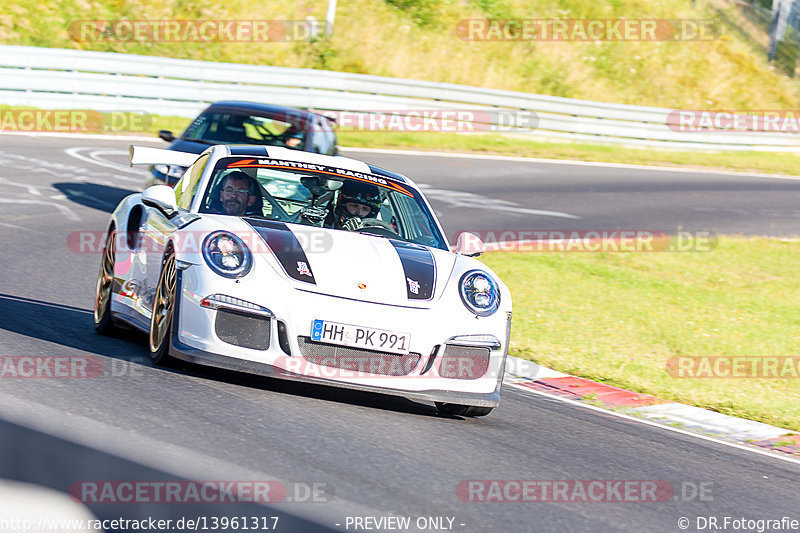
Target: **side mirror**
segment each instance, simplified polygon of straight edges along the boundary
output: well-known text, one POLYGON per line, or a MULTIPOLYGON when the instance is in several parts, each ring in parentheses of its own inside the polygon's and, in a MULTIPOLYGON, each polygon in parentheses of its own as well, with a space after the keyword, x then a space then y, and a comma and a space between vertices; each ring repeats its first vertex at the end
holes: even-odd
POLYGON ((454 251, 458 254, 471 257, 476 257, 481 255, 486 251, 486 247, 483 241, 475 234, 467 232, 463 232, 458 235, 456 247, 454 251))
POLYGON ((156 208, 169 218, 175 215, 178 211, 178 207, 176 201, 175 191, 170 187, 166 185, 154 185, 144 190, 142 194, 142 201, 145 205, 156 208))
POLYGON ((172 142, 176 139, 175 138, 172 132, 168 130, 160 130, 158 134, 158 137, 163 140, 167 142, 172 142))

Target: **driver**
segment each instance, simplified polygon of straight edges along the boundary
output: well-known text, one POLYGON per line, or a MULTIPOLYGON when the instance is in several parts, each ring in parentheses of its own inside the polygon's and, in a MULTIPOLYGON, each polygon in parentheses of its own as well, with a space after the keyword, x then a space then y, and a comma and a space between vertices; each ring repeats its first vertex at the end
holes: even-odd
POLYGON ((380 192, 377 186, 354 181, 346 181, 340 189, 338 199, 334 211, 334 228, 352 231, 357 230, 364 226, 364 219, 376 219, 382 201, 380 192))
POLYGON ((246 214, 248 208, 252 206, 256 200, 253 181, 248 175, 240 171, 229 173, 225 178, 220 193, 220 201, 224 214, 238 216, 242 216, 246 214))
POLYGON ((296 126, 292 125, 281 135, 281 138, 286 147, 293 149, 302 149, 301 145, 303 142, 305 136, 303 132, 299 130, 296 126))

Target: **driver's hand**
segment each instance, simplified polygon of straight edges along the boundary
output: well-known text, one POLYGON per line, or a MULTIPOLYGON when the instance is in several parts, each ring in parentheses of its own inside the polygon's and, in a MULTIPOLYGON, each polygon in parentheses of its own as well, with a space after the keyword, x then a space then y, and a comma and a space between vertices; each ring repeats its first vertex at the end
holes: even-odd
POLYGON ((320 207, 313 207, 309 206, 301 209, 301 217, 305 218, 314 224, 321 224, 327 214, 327 209, 320 207))
POLYGON ((347 221, 343 224, 342 228, 348 231, 356 231, 364 227, 364 223, 362 219, 357 217, 354 217, 347 221))

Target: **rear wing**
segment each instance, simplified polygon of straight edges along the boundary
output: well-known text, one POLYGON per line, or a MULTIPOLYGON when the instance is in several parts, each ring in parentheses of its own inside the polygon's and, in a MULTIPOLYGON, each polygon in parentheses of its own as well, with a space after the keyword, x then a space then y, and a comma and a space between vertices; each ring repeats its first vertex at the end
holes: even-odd
POLYGON ((131 145, 129 149, 130 159, 130 165, 151 164, 158 164, 173 165, 185 167, 189 167, 198 159, 200 154, 196 154, 184 152, 162 149, 138 146, 131 145))

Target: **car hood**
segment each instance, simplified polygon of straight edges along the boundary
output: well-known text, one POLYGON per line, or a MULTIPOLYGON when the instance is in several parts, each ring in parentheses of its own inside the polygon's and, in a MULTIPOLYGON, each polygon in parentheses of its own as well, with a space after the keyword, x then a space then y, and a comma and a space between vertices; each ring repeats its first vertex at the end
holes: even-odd
POLYGON ((254 248, 261 244, 266 245, 260 255, 258 249, 253 250, 298 289, 339 297, 386 304, 416 307, 429 307, 441 294, 453 268, 456 256, 452 253, 402 241, 352 232, 319 228, 259 219, 242 218, 236 219, 238 231, 259 235, 259 243, 248 240, 254 248))
POLYGON ((195 142, 183 139, 176 139, 173 143, 169 145, 167 149, 171 150, 184 152, 198 154, 202 153, 205 149, 209 147, 210 145, 206 143, 195 142))

